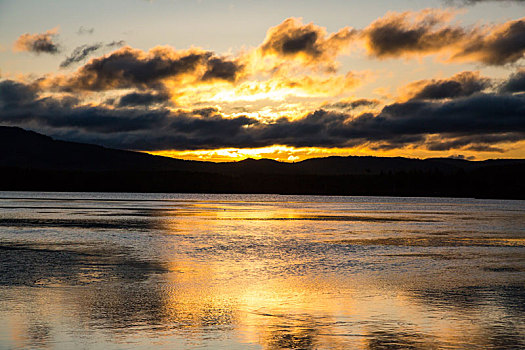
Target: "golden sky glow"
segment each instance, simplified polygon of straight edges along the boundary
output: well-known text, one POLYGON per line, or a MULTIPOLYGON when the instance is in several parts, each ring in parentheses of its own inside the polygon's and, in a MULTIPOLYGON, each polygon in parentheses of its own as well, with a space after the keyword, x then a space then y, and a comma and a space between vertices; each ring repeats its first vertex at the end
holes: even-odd
MULTIPOLYGON (((258 35, 258 42, 240 43, 225 49, 207 47, 200 39, 185 46, 165 44, 161 40, 152 45, 142 46, 118 37, 94 40, 89 37, 97 30, 87 27, 72 36, 67 23, 50 23, 41 30, 17 27, 18 31, 0 37, 3 47, 13 47, 0 53, 0 63, 5 66, 0 83, 6 97, 0 104, 2 109, 0 124, 25 127, 57 138, 189 159, 228 161, 250 157, 292 161, 331 155, 358 155, 432 157, 457 156, 472 159, 525 157, 525 117, 523 113, 525 72, 521 67, 525 49, 519 38, 525 36, 525 19, 509 15, 517 13, 508 9, 509 18, 480 18, 478 7, 449 8, 431 2, 418 10, 408 7, 369 14, 367 22, 354 16, 345 21, 333 14, 335 25, 318 24, 315 19, 292 15, 267 25, 258 35), (36 74, 35 66, 52 59, 60 67, 36 74)), ((169 6, 164 3, 143 6, 169 6)))
MULTIPOLYGON (((303 148, 296 148, 280 145, 260 148, 228 148, 208 150, 184 151, 166 151, 146 152, 151 154, 182 159, 221 162, 238 161, 249 158, 256 159, 272 159, 285 162, 296 162, 311 158, 334 156, 355 156, 404 157, 427 158, 439 156, 434 152, 415 148, 404 150, 375 150, 367 147, 351 148, 321 148, 317 147, 303 148)), ((521 141, 516 143, 509 143, 504 145, 506 151, 504 156, 499 152, 486 152, 481 155, 477 152, 473 151, 466 151, 456 154, 449 152, 445 153, 445 156, 459 157, 467 159, 473 159, 520 158, 524 158, 525 141, 521 141)))

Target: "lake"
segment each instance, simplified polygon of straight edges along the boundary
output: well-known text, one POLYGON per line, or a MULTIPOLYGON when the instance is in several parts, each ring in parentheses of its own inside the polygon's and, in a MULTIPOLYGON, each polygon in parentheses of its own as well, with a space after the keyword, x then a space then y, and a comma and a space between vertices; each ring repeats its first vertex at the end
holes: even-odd
POLYGON ((400 349, 516 349, 525 347, 525 201, 430 198, 344 197, 253 195, 0 192, 0 349, 152 349, 400 349))

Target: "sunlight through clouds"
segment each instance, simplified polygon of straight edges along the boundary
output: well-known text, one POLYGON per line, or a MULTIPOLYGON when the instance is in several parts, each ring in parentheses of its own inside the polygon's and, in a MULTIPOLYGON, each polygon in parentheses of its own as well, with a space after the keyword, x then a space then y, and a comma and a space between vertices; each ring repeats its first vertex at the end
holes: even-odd
MULTIPOLYGON (((483 21, 467 24, 458 19, 470 10, 449 8, 424 8, 419 10, 389 11, 360 27, 351 24, 329 28, 299 17, 289 17, 267 27, 258 44, 223 53, 193 45, 187 48, 159 45, 148 48, 134 47, 131 41, 117 40, 79 45, 58 64, 63 67, 81 63, 76 69, 51 72, 37 76, 28 74, 0 81, 2 91, 0 124, 26 127, 68 140, 194 159, 235 160, 250 157, 266 157, 287 161, 330 154, 361 154, 361 150, 374 154, 446 156, 460 152, 482 159, 493 156, 504 157, 525 152, 520 143, 525 139, 523 107, 525 90, 520 86, 520 71, 512 65, 519 65, 525 53, 524 43, 525 23, 523 18, 495 22, 483 21), (388 68, 397 61, 404 62, 406 74, 388 68), (113 50, 106 53, 97 51, 103 47, 113 50)), ((21 34, 16 40, 17 51, 59 53, 58 28, 34 34, 21 34)))

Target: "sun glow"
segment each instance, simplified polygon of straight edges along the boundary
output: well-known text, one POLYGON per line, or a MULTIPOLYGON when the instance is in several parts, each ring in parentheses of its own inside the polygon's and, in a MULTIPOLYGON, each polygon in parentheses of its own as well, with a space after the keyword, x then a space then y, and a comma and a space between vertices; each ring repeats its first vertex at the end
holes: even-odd
POLYGON ((459 157, 467 159, 478 160, 501 158, 521 158, 525 157, 525 141, 514 144, 505 144, 506 153, 492 151, 482 153, 470 150, 463 150, 433 151, 420 148, 415 148, 409 147, 402 149, 398 149, 382 150, 371 147, 373 145, 348 148, 294 147, 283 145, 276 145, 258 148, 229 148, 194 150, 166 150, 162 151, 146 152, 150 154, 181 159, 220 162, 240 161, 248 158, 257 159, 271 159, 284 162, 295 162, 313 158, 333 156, 365 156, 396 157, 398 156, 416 158, 447 157, 459 157))

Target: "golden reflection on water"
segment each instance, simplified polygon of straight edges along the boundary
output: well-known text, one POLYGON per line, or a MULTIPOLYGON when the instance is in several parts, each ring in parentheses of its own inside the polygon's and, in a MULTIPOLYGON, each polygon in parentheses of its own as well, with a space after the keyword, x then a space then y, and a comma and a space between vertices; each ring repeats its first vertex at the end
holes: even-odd
MULTIPOLYGON (((55 221, 55 226, 27 232, 31 239, 22 244, 5 230, 1 232, 2 265, 11 275, 0 275, 0 348, 94 348, 160 348, 291 349, 358 349, 519 348, 525 342, 525 294, 523 236, 521 225, 500 229, 480 213, 459 212, 456 218, 449 205, 439 209, 429 204, 419 212, 408 205, 400 204, 399 215, 391 208, 340 203, 288 202, 236 202, 203 200, 162 206, 149 211, 118 209, 121 220, 131 220, 133 213, 148 213, 145 224, 136 229, 122 221, 125 229, 77 227, 63 221, 55 221), (48 233, 54 239, 71 239, 73 233, 79 242, 71 245, 54 243, 35 244, 31 242, 48 233), (478 215, 472 222, 463 218, 478 215)), ((520 223, 520 210, 497 220, 520 223)), ((100 220, 112 209, 105 207, 103 211, 89 212, 100 220)))
MULTIPOLYGON (((344 281, 312 276, 277 278, 262 276, 257 280, 237 281, 213 286, 214 275, 232 275, 248 266, 223 264, 219 267, 207 264, 196 268, 196 262, 177 262, 175 270, 178 274, 172 276, 171 284, 192 286, 190 290, 176 290, 166 295, 168 313, 187 313, 194 316, 193 323, 199 326, 203 325, 203 319, 214 319, 214 325, 233 322, 239 343, 259 344, 266 349, 349 349, 370 349, 399 346, 413 348, 438 348, 444 344, 462 344, 466 346, 472 341, 472 337, 477 337, 476 343, 490 346, 490 341, 482 338, 486 331, 481 324, 477 324, 472 320, 485 318, 484 312, 502 313, 495 318, 506 317, 496 305, 486 305, 487 309, 475 314, 459 310, 431 313, 423 300, 416 298, 398 285, 393 290, 376 284, 373 278, 356 278, 344 281), (469 329, 468 334, 457 331, 469 329), (230 265, 234 270, 224 271, 230 265), (186 269, 180 266, 190 266, 186 269)), ((251 261, 250 268, 257 269, 257 262, 251 261)))
POLYGON ((468 344, 474 340, 478 345, 492 347, 491 340, 482 338, 489 335, 482 321, 488 314, 495 321, 509 316, 496 304, 485 304, 481 309, 466 310, 462 308, 432 310, 421 297, 412 295, 400 285, 391 289, 363 276, 344 280, 315 276, 276 278, 261 276, 258 280, 237 278, 233 280, 222 280, 221 276, 235 275, 244 269, 258 269, 257 262, 246 264, 218 264, 176 260, 169 263, 169 270, 157 284, 152 282, 142 285, 92 285, 70 288, 51 287, 31 289, 30 312, 16 314, 4 320, 2 327, 14 348, 24 348, 29 344, 42 348, 53 348, 54 341, 74 342, 74 339, 54 339, 55 328, 63 323, 81 325, 74 333, 80 336, 92 326, 113 333, 106 339, 102 338, 99 342, 116 341, 123 345, 138 334, 138 344, 150 343, 148 339, 161 337, 159 344, 166 345, 170 336, 184 337, 186 345, 207 343, 207 332, 233 331, 232 342, 242 344, 257 344, 266 349, 375 349, 399 346, 403 348, 440 348, 445 344, 468 344))

